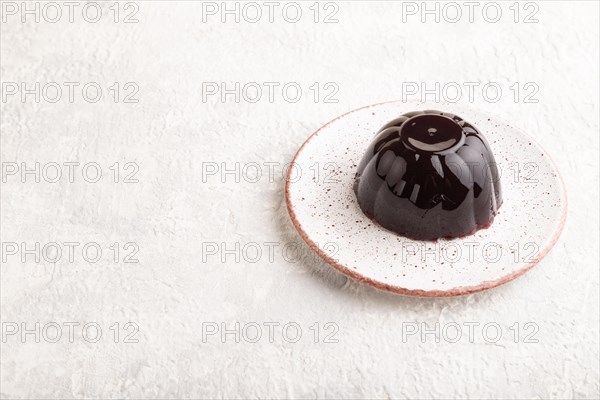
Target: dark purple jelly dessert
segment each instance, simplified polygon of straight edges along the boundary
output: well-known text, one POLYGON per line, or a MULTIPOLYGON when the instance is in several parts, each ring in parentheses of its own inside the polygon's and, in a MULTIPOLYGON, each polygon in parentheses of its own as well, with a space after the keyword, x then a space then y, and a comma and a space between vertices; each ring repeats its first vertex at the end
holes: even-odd
POLYGON ((483 136, 475 127, 456 115, 434 110, 407 113, 391 121, 381 128, 368 148, 358 167, 354 188, 360 208, 369 217, 385 228, 412 239, 423 240, 434 240, 440 238, 453 238, 468 235, 491 224, 502 202, 499 174, 489 145, 483 136))

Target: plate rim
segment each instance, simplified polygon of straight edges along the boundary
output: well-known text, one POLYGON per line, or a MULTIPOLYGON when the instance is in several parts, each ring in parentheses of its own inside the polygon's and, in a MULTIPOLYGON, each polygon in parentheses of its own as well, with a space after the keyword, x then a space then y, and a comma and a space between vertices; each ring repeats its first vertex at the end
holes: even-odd
POLYGON ((371 104, 354 109, 338 116, 320 127, 309 136, 298 149, 289 165, 285 186, 285 197, 288 214, 296 230, 304 241, 321 259, 341 273, 357 281, 381 290, 407 296, 420 297, 448 297, 461 296, 479 292, 494 288, 513 281, 533 268, 548 254, 555 245, 563 231, 568 212, 568 200, 565 183, 558 167, 554 160, 544 147, 521 129, 492 113, 470 106, 460 105, 486 114, 494 117, 497 121, 505 124, 516 130, 541 149, 548 158, 555 171, 561 186, 561 200, 563 205, 558 226, 550 240, 534 261, 528 263, 518 270, 496 280, 484 281, 477 285, 455 287, 448 290, 433 290, 411 289, 385 283, 361 274, 340 263, 321 249, 304 230, 291 203, 290 193, 291 187, 291 177, 293 170, 292 166, 297 163, 297 159, 308 143, 324 129, 338 120, 350 114, 369 108, 392 103, 405 104, 433 104, 446 105, 451 103, 443 102, 434 102, 392 100, 383 102, 371 104))

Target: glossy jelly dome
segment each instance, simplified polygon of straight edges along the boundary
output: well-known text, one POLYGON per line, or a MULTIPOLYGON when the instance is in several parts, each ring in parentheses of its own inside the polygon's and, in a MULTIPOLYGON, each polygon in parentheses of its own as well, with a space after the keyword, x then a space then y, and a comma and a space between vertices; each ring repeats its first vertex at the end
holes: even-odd
POLYGON ((466 236, 491 224, 502 202, 499 174, 489 145, 483 136, 475 127, 456 115, 434 110, 406 113, 383 126, 369 146, 358 167, 354 188, 360 208, 369 217, 385 228, 412 239, 429 240, 466 236))

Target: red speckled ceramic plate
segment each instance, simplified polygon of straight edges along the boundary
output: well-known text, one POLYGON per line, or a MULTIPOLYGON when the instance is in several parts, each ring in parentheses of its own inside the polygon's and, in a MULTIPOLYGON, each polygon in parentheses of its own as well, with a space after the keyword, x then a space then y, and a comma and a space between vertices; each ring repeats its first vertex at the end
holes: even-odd
POLYGON ((564 186, 556 166, 545 151, 522 131, 486 113, 455 104, 389 102, 365 107, 336 118, 309 137, 296 154, 286 184, 286 201, 292 221, 302 238, 329 264, 344 274, 372 286, 400 294, 422 296, 453 296, 477 292, 497 286, 517 278, 538 263, 557 241, 565 221, 567 203, 564 186), (433 242, 424 242, 407 239, 377 225, 364 215, 357 203, 353 189, 356 167, 376 131, 388 121, 406 112, 425 109, 436 109, 460 115, 479 129, 490 144, 500 171, 504 201, 492 225, 467 237, 433 242))

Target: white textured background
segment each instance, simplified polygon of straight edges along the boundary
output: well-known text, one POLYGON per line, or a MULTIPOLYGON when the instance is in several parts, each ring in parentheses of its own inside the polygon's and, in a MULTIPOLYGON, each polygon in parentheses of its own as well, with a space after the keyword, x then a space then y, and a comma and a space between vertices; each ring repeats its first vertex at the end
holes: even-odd
POLYGON ((114 82, 137 82, 139 104, 115 103, 105 98, 93 105, 77 97, 74 103, 20 102, 18 95, 2 102, 1 162, 98 162, 106 175, 114 162, 136 162, 140 167, 135 184, 112 183, 109 176, 94 184, 83 181, 51 183, 8 177, 1 190, 1 242, 58 242, 139 243, 138 264, 113 263, 108 255, 95 264, 76 256, 76 261, 42 262, 11 256, 1 265, 1 317, 3 324, 97 322, 104 330, 99 343, 89 343, 77 334, 72 344, 64 337, 57 343, 10 335, 1 344, 1 393, 4 398, 200 398, 204 397, 383 398, 599 398, 598 144, 599 56, 599 10, 597 2, 538 2, 537 24, 514 23, 510 3, 502 3, 503 16, 499 23, 488 23, 476 12, 474 23, 420 22, 416 15, 403 22, 401 2, 340 2, 335 24, 313 23, 309 2, 303 5, 303 19, 292 25, 276 14, 274 23, 220 22, 216 16, 203 23, 201 1, 140 1, 137 24, 114 24, 107 3, 102 8, 107 15, 96 24, 86 23, 78 13, 74 23, 23 22, 11 15, 1 25, 1 82, 97 82, 105 88, 114 82), (540 265, 515 282, 490 291, 459 298, 423 299, 394 296, 351 282, 308 255, 287 263, 282 253, 282 245, 301 241, 287 220, 280 167, 273 182, 264 177, 257 183, 213 177, 202 183, 202 162, 287 162, 310 133, 339 114, 367 104, 402 98, 402 82, 456 83, 497 81, 504 90, 498 103, 486 102, 477 89, 473 105, 508 119, 537 139, 551 153, 563 175, 570 199, 567 225, 555 248, 540 265), (305 91, 298 103, 285 102, 278 90, 273 102, 202 101, 202 81, 227 82, 297 82, 305 91), (201 340, 204 322, 235 323, 295 322, 304 329, 298 343, 287 342, 278 329, 271 344, 265 332, 256 344, 215 336, 201 340), (476 329, 472 344, 465 336, 457 343, 414 336, 402 341, 402 323, 499 323, 503 337, 492 344, 476 329), (279 242, 273 261, 264 253, 257 262, 212 256, 202 261, 202 242, 236 244, 279 242), (109 325, 131 321, 139 325, 138 343, 114 343, 109 325), (309 88, 314 82, 338 84, 337 103, 314 102, 309 88), (509 86, 534 81, 539 87, 535 103, 515 102, 509 86), (324 323, 337 324, 336 343, 323 343, 324 323), (524 343, 524 323, 537 324, 536 343, 524 343), (320 343, 313 343, 313 323, 321 323, 320 343), (510 327, 519 322, 521 335, 516 344, 510 327))

